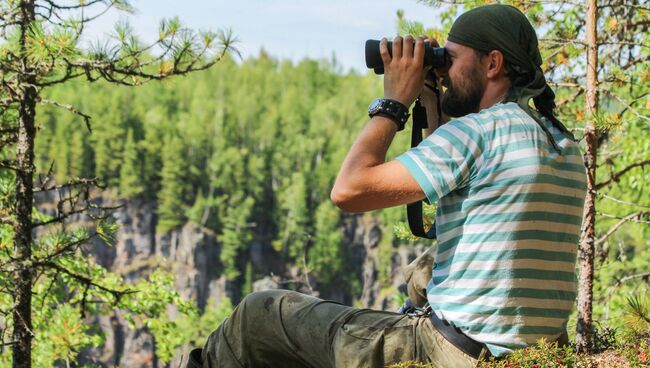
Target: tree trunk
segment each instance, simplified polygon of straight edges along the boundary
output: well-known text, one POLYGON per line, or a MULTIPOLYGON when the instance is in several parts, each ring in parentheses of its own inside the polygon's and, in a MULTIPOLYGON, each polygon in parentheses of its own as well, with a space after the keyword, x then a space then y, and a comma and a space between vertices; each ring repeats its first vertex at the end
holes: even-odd
POLYGON ((589 0, 586 21, 587 55, 587 72, 586 109, 588 120, 585 127, 585 133, 586 151, 584 157, 584 162, 587 172, 587 186, 588 190, 585 202, 584 213, 584 220, 580 242, 579 257, 579 267, 580 271, 578 297, 578 314, 576 344, 578 350, 589 354, 592 328, 592 312, 593 290, 594 261, 595 225, 596 178, 598 133, 595 122, 598 112, 598 82, 597 78, 598 58, 598 50, 596 34, 597 16, 597 5, 596 0, 589 0))
POLYGON ((32 251, 31 247, 32 233, 33 182, 34 168, 35 108, 37 99, 36 80, 34 72, 30 65, 26 44, 29 30, 35 16, 34 2, 30 1, 21 1, 21 18, 19 22, 21 32, 20 47, 21 70, 18 74, 19 91, 20 95, 19 120, 19 128, 17 146, 16 196, 15 209, 16 223, 14 227, 14 257, 17 262, 17 266, 12 275, 15 289, 15 308, 13 312, 14 329, 13 334, 13 368, 31 368, 31 344, 33 336, 31 317, 32 289, 34 272, 31 263, 32 251))

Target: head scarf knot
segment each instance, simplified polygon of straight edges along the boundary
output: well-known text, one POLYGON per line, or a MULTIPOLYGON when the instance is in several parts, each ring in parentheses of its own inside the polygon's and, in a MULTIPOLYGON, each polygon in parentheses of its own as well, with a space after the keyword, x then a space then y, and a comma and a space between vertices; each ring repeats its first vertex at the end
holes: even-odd
POLYGON ((563 124, 553 115, 555 94, 546 82, 541 66, 542 60, 539 50, 537 37, 534 29, 524 14, 513 6, 497 4, 492 4, 472 9, 458 17, 452 26, 448 36, 449 41, 466 46, 485 53, 495 50, 501 51, 510 68, 509 73, 512 84, 504 102, 516 102, 526 113, 532 117, 545 132, 550 142, 557 151, 562 152, 541 117, 545 117, 566 136, 574 140, 573 136, 563 124), (528 104, 532 98, 537 111, 528 104))

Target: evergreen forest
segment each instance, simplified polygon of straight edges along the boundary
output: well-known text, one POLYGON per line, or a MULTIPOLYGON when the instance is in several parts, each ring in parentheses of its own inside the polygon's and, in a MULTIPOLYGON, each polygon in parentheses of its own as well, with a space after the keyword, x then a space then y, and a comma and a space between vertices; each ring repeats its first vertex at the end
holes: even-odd
MULTIPOLYGON (((194 223, 216 236, 222 247, 221 260, 224 274, 230 281, 242 277, 243 265, 240 255, 246 253, 253 239, 260 241, 290 262, 299 263, 306 255, 311 271, 321 284, 347 288, 350 293, 359 293, 357 275, 347 275, 346 248, 339 235, 342 212, 331 203, 329 196, 336 173, 355 135, 367 121, 365 105, 381 93, 381 78, 371 75, 343 74, 333 62, 305 60, 297 64, 277 60, 263 52, 259 56, 239 63, 228 57, 211 70, 163 83, 152 82, 136 89, 97 84, 71 84, 51 91, 51 98, 72 104, 93 117, 91 135, 85 128, 82 120, 53 108, 41 109, 43 123, 37 144, 37 168, 44 173, 53 163, 55 176, 63 182, 69 177, 98 177, 119 198, 156 202, 157 232, 167 232, 188 222, 194 223)), ((388 230, 402 219, 403 208, 394 208, 374 215, 381 217, 388 230)), ((408 147, 408 136, 402 135, 395 144, 392 152, 399 154, 408 147)))
MULTIPOLYGON (((102 81, 70 80, 42 91, 42 99, 74 107, 75 113, 61 105, 39 104, 36 111, 35 178, 63 186, 72 180, 97 180, 97 187, 90 191, 96 203, 146 208, 153 215, 154 234, 171 234, 189 226, 219 246, 218 261, 206 266, 226 283, 227 295, 202 304, 175 288, 180 272, 158 258, 138 277, 109 269, 91 247, 108 247, 118 241, 121 223, 109 215, 92 224, 81 216, 66 218, 64 224, 34 241, 37 255, 61 243, 85 243, 70 257, 57 262, 49 279, 36 279, 34 286, 34 325, 33 362, 35 367, 90 365, 100 359, 87 352, 100 347, 111 337, 99 328, 96 317, 122 310, 129 329, 142 328, 154 337, 152 366, 178 364, 180 355, 199 345, 243 297, 254 290, 254 282, 269 277, 281 287, 333 298, 353 306, 397 309, 405 295, 396 287, 400 263, 432 243, 412 237, 407 229, 404 206, 363 214, 344 213, 330 202, 330 193, 336 174, 352 142, 368 120, 366 110, 369 103, 383 94, 381 76, 344 69, 334 60, 283 61, 262 50, 256 56, 242 60, 231 52, 210 68, 134 87, 102 81), (376 253, 372 261, 372 285, 364 284, 366 254, 350 246, 351 233, 371 223, 379 230, 376 253), (255 252, 282 266, 279 275, 252 265, 255 252), (374 289, 372 304, 368 304, 367 288, 374 289), (98 237, 87 243, 88 231, 98 237)), ((586 43, 576 42, 585 35, 584 7, 566 1, 565 7, 532 2, 518 4, 544 36, 540 37, 546 74, 557 95, 558 116, 573 132, 584 150, 597 146, 595 182, 591 189, 595 199, 593 243, 593 351, 602 351, 641 336, 639 345, 624 354, 630 363, 646 367, 650 331, 650 61, 648 57, 650 9, 646 3, 599 1, 598 36, 601 43, 597 76, 600 82, 598 110, 590 110, 584 105, 588 89, 586 43), (585 139, 592 126, 597 140, 585 139)), ((444 7, 442 27, 434 28, 408 20, 408 16, 398 11, 396 33, 432 35, 442 41, 455 15, 479 2, 444 7)), ((33 217, 42 223, 50 221, 58 198, 37 194, 33 217)), ((14 175, 4 168, 0 176, 1 204, 13 202, 14 175)), ((0 250, 6 249, 1 262, 8 262, 13 236, 7 223, 0 224, 0 250)), ((387 160, 409 149, 409 127, 393 141, 387 160)), ((0 350, 0 367, 11 366, 11 350, 0 350)), ((13 302, 11 294, 1 294, 0 310, 9 310, 13 302)), ((567 328, 572 339, 575 335, 578 314, 575 310, 567 328)), ((5 312, 0 322, 3 336, 12 319, 5 312)), ((2 159, 12 157, 2 141, 2 159)), ((2 286, 12 282, 3 273, 2 286)), ((426 207, 429 222, 434 209, 426 207)))

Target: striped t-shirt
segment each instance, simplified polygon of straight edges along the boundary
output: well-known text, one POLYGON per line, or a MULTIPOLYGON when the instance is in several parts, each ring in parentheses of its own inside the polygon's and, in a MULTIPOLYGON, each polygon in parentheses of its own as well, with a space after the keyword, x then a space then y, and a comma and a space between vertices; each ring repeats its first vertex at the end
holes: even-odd
POLYGON ((420 185, 430 203, 438 202, 436 225, 438 241, 432 277, 427 289, 429 302, 438 316, 450 322, 476 341, 485 343, 493 355, 500 356, 533 344, 542 337, 552 342, 564 331, 576 296, 575 264, 586 188, 586 175, 578 145, 566 137, 547 120, 546 125, 553 135, 562 153, 556 151, 539 125, 514 102, 497 105, 452 121, 440 127, 419 145, 397 158, 408 170, 420 185))

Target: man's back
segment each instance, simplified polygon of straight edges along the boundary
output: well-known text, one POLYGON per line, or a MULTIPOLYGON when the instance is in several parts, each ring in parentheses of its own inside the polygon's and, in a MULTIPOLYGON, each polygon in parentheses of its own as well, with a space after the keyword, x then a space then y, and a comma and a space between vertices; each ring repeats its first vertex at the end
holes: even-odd
POLYGON ((399 157, 423 188, 431 188, 426 194, 430 201, 438 200, 437 227, 438 243, 432 277, 427 289, 429 302, 440 317, 454 324, 475 340, 486 343, 495 356, 536 342, 540 338, 557 339, 563 331, 575 299, 576 280, 574 271, 586 183, 585 171, 577 144, 564 136, 551 123, 547 124, 563 153, 556 152, 537 123, 515 103, 500 104, 453 121, 442 127, 418 147, 399 157))

